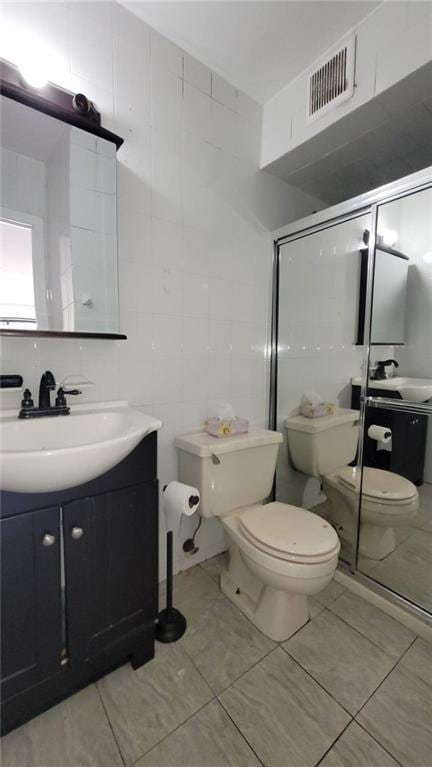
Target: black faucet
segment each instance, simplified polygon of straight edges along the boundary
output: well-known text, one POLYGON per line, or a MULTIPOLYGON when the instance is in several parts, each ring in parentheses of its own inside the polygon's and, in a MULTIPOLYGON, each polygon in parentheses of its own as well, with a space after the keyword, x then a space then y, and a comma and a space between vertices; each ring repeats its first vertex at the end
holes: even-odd
POLYGON ((42 376, 40 381, 39 390, 39 409, 48 409, 51 407, 50 394, 51 391, 55 390, 56 386, 56 382, 53 373, 50 371, 46 371, 42 376))
POLYGON ((51 371, 45 371, 40 380, 39 393, 39 406, 35 408, 30 390, 26 389, 21 403, 21 407, 18 418, 25 419, 49 416, 66 415, 70 414, 70 409, 67 404, 65 394, 77 394, 82 393, 78 390, 72 390, 68 392, 60 387, 58 390, 54 406, 51 405, 50 392, 56 389, 56 384, 54 376, 51 371))
POLYGON ((382 380, 386 378, 385 368, 393 364, 397 369, 399 366, 399 364, 396 360, 392 359, 382 361, 378 361, 376 368, 371 376, 371 379, 376 380, 382 380))

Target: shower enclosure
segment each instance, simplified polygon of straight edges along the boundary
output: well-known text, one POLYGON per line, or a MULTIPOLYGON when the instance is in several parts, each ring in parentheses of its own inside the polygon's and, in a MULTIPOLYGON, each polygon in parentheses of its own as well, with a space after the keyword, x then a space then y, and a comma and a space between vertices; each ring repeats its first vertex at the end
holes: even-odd
MULTIPOLYGON (((351 573, 353 578, 432 624, 432 167, 352 200, 320 212, 277 231, 274 236, 273 305, 272 321, 270 426, 285 434, 279 457, 274 491, 276 499, 309 509, 332 522, 341 539, 340 568, 351 573), (327 468, 321 466, 304 473, 289 452, 289 418, 298 415, 303 394, 311 401, 324 401, 328 407, 319 429, 334 428, 332 417, 344 411, 356 431, 350 448, 340 430, 328 455, 327 468)), ((308 433, 320 420, 303 418, 300 425, 308 433)))

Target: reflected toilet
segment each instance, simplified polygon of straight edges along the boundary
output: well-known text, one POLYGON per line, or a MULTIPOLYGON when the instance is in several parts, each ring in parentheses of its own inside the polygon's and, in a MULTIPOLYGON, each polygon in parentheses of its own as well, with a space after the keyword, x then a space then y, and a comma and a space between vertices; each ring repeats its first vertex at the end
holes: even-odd
MULTIPOLYGON (((360 489, 361 469, 349 465, 354 459, 357 451, 359 411, 339 408, 336 414, 313 419, 299 415, 288 418, 285 422, 287 433, 290 458, 295 468, 307 475, 321 479, 324 492, 330 503, 330 520, 344 540, 351 543, 360 489)), ((407 479, 395 473, 364 466, 362 483, 361 521, 359 543, 359 553, 371 559, 381 560, 396 548, 395 528, 407 525, 418 511, 419 499, 416 486, 407 479)))

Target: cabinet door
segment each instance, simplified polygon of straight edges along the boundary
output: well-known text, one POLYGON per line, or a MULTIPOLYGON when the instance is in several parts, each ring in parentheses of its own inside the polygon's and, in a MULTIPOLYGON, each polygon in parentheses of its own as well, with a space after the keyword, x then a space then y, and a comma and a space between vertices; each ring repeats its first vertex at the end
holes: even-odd
POLYGON ((152 625, 157 615, 157 573, 158 551, 157 506, 157 482, 139 485, 67 504, 64 508, 65 559, 67 599, 68 652, 70 663, 95 657, 128 634, 143 626, 152 625))
POLYGON ((56 507, 4 519, 0 521, 1 541, 1 608, 2 642, 1 658, 2 672, 2 696, 4 700, 37 683, 60 668, 61 642, 61 583, 59 511, 56 507))

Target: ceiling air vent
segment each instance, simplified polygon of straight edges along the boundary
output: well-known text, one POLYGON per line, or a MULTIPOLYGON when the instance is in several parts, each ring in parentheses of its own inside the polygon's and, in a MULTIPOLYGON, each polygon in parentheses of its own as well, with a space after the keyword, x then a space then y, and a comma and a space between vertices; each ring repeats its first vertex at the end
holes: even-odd
POLYGON ((354 87, 355 41, 355 37, 352 37, 339 49, 328 58, 320 63, 309 75, 307 85, 308 91, 307 96, 308 100, 307 121, 310 122, 325 114, 353 95, 354 87))

